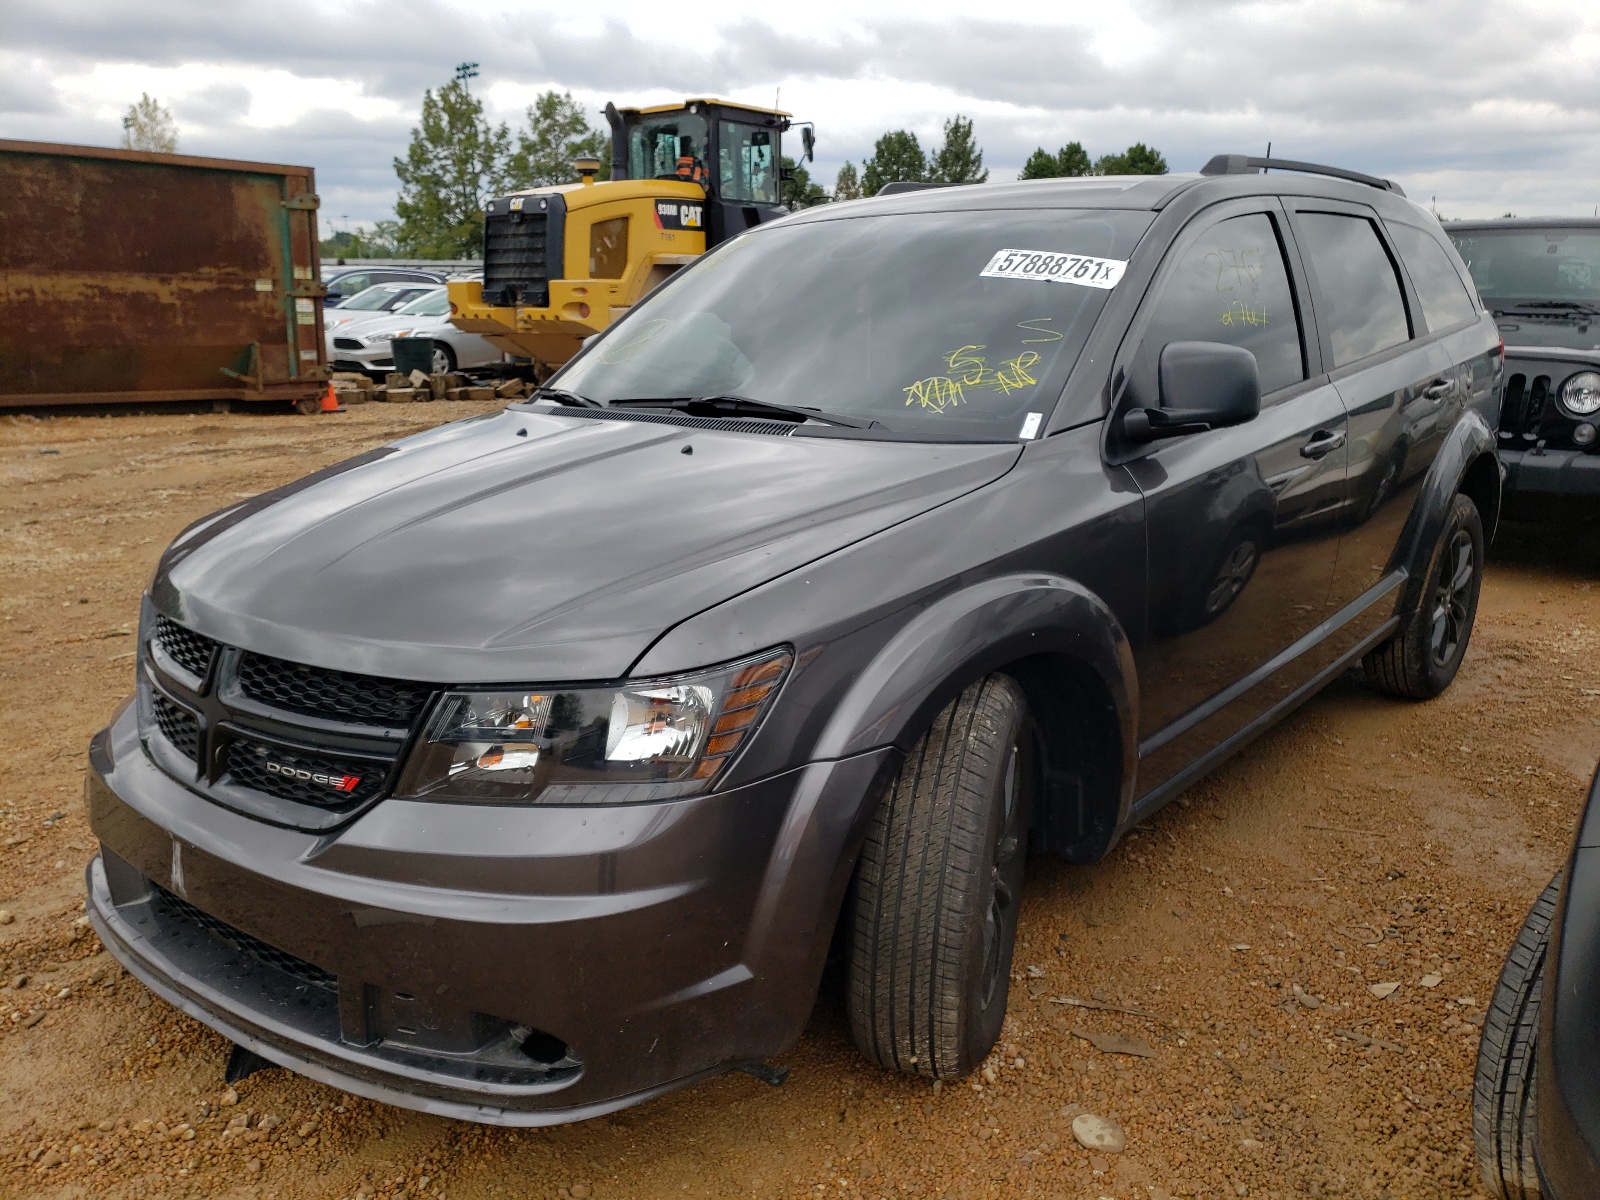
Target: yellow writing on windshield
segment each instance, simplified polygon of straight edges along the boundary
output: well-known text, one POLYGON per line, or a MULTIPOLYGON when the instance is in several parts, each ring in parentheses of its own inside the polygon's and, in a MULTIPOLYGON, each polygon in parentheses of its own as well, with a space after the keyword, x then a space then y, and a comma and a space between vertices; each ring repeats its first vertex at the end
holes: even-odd
POLYGON ((967 400, 969 391, 996 391, 1005 394, 1037 384, 1038 380, 1031 372, 1041 359, 1037 352, 1026 351, 991 368, 982 352, 988 348, 981 344, 969 344, 943 355, 947 373, 924 378, 903 389, 908 406, 915 404, 927 410, 942 412, 967 400))

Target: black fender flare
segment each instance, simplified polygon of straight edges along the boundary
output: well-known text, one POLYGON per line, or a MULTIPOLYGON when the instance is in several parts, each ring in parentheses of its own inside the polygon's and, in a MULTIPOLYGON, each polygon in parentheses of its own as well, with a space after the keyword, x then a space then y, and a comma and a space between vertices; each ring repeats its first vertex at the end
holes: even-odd
MULTIPOLYGON (((1473 479, 1475 487, 1493 489, 1489 511, 1481 511, 1486 542, 1492 538, 1499 513, 1501 480, 1495 434, 1476 410, 1467 408, 1447 434, 1426 475, 1421 490, 1396 547, 1390 569, 1404 569, 1408 575, 1396 610, 1403 621, 1413 615, 1422 601, 1430 555, 1446 521, 1455 496, 1463 490, 1478 463, 1487 462, 1491 470, 1480 469, 1473 479)), ((1480 511, 1485 507, 1479 497, 1480 511)))
POLYGON ((902 627, 857 676, 815 745, 814 759, 844 758, 889 744, 908 751, 936 714, 970 683, 1007 664, 1040 655, 1069 655, 1090 669, 1111 698, 1121 736, 1121 776, 1116 819, 1119 828, 1130 812, 1137 764, 1138 684, 1131 644, 1120 622, 1099 597, 1072 579, 1047 573, 1021 573, 991 577, 936 599, 902 627))

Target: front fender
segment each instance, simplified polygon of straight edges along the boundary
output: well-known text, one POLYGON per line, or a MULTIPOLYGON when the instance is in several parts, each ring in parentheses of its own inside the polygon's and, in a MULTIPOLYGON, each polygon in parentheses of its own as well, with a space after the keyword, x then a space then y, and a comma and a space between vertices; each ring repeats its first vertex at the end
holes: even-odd
POLYGON ((1398 543, 1389 569, 1404 569, 1409 576, 1401 594, 1398 611, 1402 620, 1414 613, 1422 600, 1430 556, 1446 522, 1455 496, 1469 484, 1482 513, 1486 541, 1492 537, 1499 508, 1500 480, 1495 435, 1477 409, 1466 409, 1447 435, 1426 476, 1420 493, 1398 543), (1486 462, 1487 469, 1477 466, 1486 462))
POLYGON ((937 713, 973 681, 1006 664, 1041 655, 1068 655, 1090 669, 1111 697, 1121 735, 1121 789, 1118 824, 1129 812, 1136 768, 1138 699, 1136 671, 1129 641, 1119 621, 1099 598, 1074 580, 1041 572, 993 577, 938 599, 906 624, 858 674, 815 745, 815 759, 844 759, 887 744, 907 751, 937 713))

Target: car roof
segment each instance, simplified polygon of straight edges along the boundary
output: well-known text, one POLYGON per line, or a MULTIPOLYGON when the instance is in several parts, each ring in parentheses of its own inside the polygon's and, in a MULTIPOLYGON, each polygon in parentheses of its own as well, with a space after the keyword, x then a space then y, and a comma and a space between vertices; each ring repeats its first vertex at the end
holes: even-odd
POLYGON ((790 219, 794 221, 835 219, 849 216, 977 210, 1074 209, 1136 209, 1160 211, 1182 196, 1191 196, 1199 203, 1253 195, 1289 195, 1364 203, 1386 216, 1431 216, 1424 208, 1386 189, 1331 177, 1280 171, 1269 174, 1202 175, 1190 174, 1073 177, 986 184, 931 187, 805 209, 790 219))
POLYGON ((1446 221, 1442 223, 1446 231, 1475 231, 1497 229, 1547 229, 1551 228, 1600 230, 1600 219, 1592 218, 1553 217, 1549 218, 1507 218, 1446 221))

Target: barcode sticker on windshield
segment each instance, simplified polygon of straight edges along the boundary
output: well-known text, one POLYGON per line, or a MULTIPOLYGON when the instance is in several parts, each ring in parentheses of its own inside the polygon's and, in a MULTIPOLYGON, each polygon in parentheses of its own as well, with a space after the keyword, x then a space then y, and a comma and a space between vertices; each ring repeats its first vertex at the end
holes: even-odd
POLYGON ((1075 254, 1017 249, 998 250, 979 275, 983 277, 1023 280, 1038 280, 1074 284, 1106 290, 1113 288, 1120 279, 1126 266, 1126 260, 1115 260, 1075 254))

